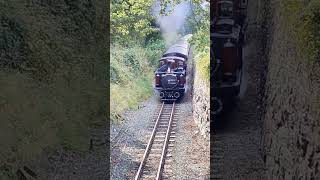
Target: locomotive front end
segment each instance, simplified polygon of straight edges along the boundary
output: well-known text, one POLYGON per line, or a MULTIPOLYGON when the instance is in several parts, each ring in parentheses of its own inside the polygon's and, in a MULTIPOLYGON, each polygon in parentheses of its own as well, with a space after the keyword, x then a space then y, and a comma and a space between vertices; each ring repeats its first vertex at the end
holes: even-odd
POLYGON ((155 75, 155 89, 159 91, 159 95, 162 101, 163 100, 176 100, 182 97, 183 94, 185 90, 185 75, 181 73, 164 73, 160 74, 160 73, 155 75))

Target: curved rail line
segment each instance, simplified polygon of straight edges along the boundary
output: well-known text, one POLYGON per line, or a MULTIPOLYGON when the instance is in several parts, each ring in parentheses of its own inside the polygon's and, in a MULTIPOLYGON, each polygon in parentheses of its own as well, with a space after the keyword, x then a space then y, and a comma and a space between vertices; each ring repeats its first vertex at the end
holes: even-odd
POLYGON ((168 148, 169 143, 171 138, 176 137, 171 135, 171 130, 174 122, 173 122, 175 111, 175 101, 171 104, 166 104, 163 102, 157 117, 151 136, 149 140, 146 148, 141 162, 135 177, 135 180, 144 179, 154 179, 158 180, 161 179, 165 179, 162 177, 164 170, 164 164, 166 159, 168 148))

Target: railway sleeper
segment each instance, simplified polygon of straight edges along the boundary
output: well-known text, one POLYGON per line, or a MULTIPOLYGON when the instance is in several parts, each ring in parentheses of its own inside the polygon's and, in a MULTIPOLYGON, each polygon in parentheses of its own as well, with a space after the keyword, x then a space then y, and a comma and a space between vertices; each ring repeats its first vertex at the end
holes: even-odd
POLYGON ((141 179, 156 179, 156 175, 143 175, 141 179))
POLYGON ((153 144, 152 147, 157 146, 161 146, 162 148, 163 144, 164 143, 159 143, 157 144, 153 144))
POLYGON ((151 149, 150 152, 161 152, 162 151, 162 147, 161 149, 159 148, 155 148, 157 149, 151 149))
POLYGON ((165 138, 165 134, 160 134, 162 135, 155 135, 155 138, 165 138))
POLYGON ((154 139, 154 142, 164 142, 164 139, 154 139))
POLYGON ((168 145, 169 149, 170 147, 174 147, 174 144, 170 143, 168 145))
POLYGON ((155 159, 148 161, 144 168, 148 166, 150 166, 149 169, 150 172, 156 172, 158 168, 159 160, 161 159, 158 158, 156 159, 155 159))
POLYGON ((167 153, 166 156, 167 157, 172 157, 172 154, 171 153, 167 153))
POLYGON ((163 127, 168 128, 168 125, 165 125, 159 124, 158 127, 163 127))

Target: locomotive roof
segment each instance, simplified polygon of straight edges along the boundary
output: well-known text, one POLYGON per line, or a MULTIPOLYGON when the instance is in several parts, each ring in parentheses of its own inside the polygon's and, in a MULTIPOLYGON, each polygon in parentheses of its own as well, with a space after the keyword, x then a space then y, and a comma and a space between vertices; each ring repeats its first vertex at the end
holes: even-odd
POLYGON ((189 57, 188 56, 188 48, 187 48, 183 46, 173 46, 171 47, 165 52, 163 56, 169 56, 171 54, 176 54, 181 56, 185 58, 189 57))
POLYGON ((211 33, 211 37, 218 38, 230 38, 238 40, 240 35, 240 31, 241 31, 240 27, 234 27, 233 26, 232 31, 231 33, 223 33, 217 32, 211 33))
POLYGON ((159 61, 166 59, 176 59, 185 61, 185 59, 181 57, 175 56, 165 56, 167 57, 162 57, 159 61))
POLYGON ((221 0, 217 2, 218 4, 223 3, 229 3, 233 4, 233 1, 231 0, 221 0))
POLYGON ((189 53, 189 47, 188 38, 189 40, 192 36, 192 34, 189 34, 183 37, 176 43, 168 48, 166 52, 163 55, 163 57, 167 57, 169 56, 174 57, 187 58, 189 53))

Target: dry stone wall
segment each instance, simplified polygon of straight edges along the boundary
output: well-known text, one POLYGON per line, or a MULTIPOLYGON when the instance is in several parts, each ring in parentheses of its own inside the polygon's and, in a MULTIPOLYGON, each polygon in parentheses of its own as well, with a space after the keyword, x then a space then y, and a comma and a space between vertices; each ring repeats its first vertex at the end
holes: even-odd
POLYGON ((193 104, 193 116, 196 123, 200 130, 201 135, 205 137, 205 138, 209 138, 210 130, 210 88, 208 82, 206 82, 201 75, 198 69, 197 68, 197 63, 193 63, 195 64, 194 73, 193 95, 193 100, 192 98, 193 104))
POLYGON ((263 144, 265 152, 264 154, 268 179, 320 179, 320 90, 320 70, 319 63, 311 62, 297 53, 299 48, 294 41, 295 37, 291 36, 286 25, 285 20, 277 8, 277 0, 271 1, 273 17, 272 24, 272 34, 270 46, 268 72, 266 84, 266 88, 264 126, 263 144))

